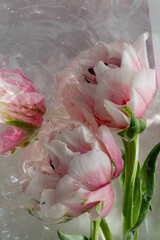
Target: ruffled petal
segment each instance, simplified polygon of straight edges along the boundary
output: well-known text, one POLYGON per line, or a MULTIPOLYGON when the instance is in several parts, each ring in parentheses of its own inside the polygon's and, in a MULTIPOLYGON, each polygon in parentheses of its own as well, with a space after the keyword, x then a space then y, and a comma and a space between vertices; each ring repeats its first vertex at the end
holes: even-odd
POLYGON ((80 154, 81 153, 71 151, 64 142, 58 140, 54 140, 50 143, 45 143, 44 145, 48 152, 53 165, 56 172, 61 174, 63 175, 67 173, 67 171, 69 164, 73 157, 80 154))
POLYGON ((65 128, 61 133, 56 136, 56 139, 66 143, 68 148, 72 151, 75 152, 79 152, 82 154, 92 149, 91 146, 91 144, 95 142, 95 140, 92 133, 90 132, 88 128, 78 123, 77 122, 77 127, 75 122, 75 126, 73 130, 69 129, 70 128, 65 128))

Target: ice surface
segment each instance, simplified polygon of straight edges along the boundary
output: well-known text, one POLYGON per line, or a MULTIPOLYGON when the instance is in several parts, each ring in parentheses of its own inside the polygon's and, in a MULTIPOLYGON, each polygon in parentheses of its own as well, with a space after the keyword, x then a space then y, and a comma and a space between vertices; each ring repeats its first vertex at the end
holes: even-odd
MULTIPOLYGON (((35 83, 36 87, 40 89, 46 96, 47 106, 52 104, 53 91, 54 87, 53 80, 53 74, 58 70, 65 67, 70 59, 74 57, 83 50, 93 46, 98 41, 108 42, 123 39, 133 41, 142 33, 146 31, 150 31, 150 24, 148 16, 147 0, 44 0, 0 0, 0 66, 9 70, 20 69, 24 75, 35 83)), ((47 226, 40 221, 26 213, 24 208, 25 202, 25 197, 20 190, 20 186, 18 181, 17 168, 19 152, 12 156, 6 157, 0 157, 0 240, 48 240, 52 239, 57 240, 56 229, 71 233, 75 232, 89 235, 89 222, 87 214, 69 223, 51 226, 47 226)), ((154 117, 155 123, 141 137, 141 163, 153 145, 159 141, 160 131, 160 114, 159 103, 160 96, 159 92, 148 112, 147 116, 154 117)), ((157 192, 154 199, 153 206, 153 214, 151 213, 146 222, 142 227, 143 232, 139 234, 139 239, 158 239, 154 237, 154 230, 157 230, 157 224, 160 220, 160 214, 154 214, 160 207, 160 197, 159 184, 157 184, 157 192), (148 228, 148 234, 147 236, 146 225, 148 228)), ((119 191, 119 184, 117 180, 114 182, 115 196, 115 204, 112 212, 107 219, 114 234, 116 240, 120 240, 121 202, 121 195, 119 191)), ((151 39, 149 39, 148 47, 150 62, 153 67, 154 65, 152 50, 151 39)), ((160 177, 157 175, 157 181, 160 181, 160 177)), ((160 167, 158 163, 158 168, 157 173, 160 167)))

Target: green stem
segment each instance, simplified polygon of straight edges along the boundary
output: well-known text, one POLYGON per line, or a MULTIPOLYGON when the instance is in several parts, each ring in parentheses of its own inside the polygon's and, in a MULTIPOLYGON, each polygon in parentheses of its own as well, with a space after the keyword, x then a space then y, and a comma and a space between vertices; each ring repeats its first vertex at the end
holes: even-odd
POLYGON ((139 159, 139 136, 137 135, 134 139, 134 140, 130 142, 128 141, 123 140, 124 148, 125 146, 125 177, 123 195, 123 223, 122 228, 123 226, 122 233, 122 239, 124 240, 127 232, 133 225, 133 198, 135 181, 139 159))
POLYGON ((104 218, 103 218, 100 223, 100 226, 102 231, 105 238, 105 240, 114 240, 109 228, 108 224, 107 223, 104 218))
POLYGON ((99 236, 99 228, 101 220, 100 218, 99 220, 95 221, 91 221, 91 240, 98 240, 99 236))

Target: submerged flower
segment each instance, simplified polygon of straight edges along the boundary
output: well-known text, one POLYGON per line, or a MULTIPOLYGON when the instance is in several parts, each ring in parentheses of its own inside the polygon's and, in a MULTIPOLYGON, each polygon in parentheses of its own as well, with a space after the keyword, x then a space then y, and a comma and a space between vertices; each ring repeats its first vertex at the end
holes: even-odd
POLYGON ((105 124, 110 127, 123 128, 129 124, 128 116, 122 111, 122 107, 127 106, 132 110, 136 117, 142 118, 146 110, 149 106, 155 93, 156 85, 156 81, 155 70, 149 68, 146 46, 146 41, 148 37, 147 33, 142 35, 132 44, 123 41, 110 43, 111 44, 99 43, 94 47, 81 53, 81 54, 70 62, 69 68, 63 70, 55 75, 55 80, 57 84, 57 87, 55 91, 56 97, 55 105, 66 108, 66 110, 71 119, 77 119, 85 124, 90 124, 93 128, 105 124))
POLYGON ((43 116, 46 110, 45 104, 44 97, 39 90, 35 89, 33 83, 29 79, 25 78, 19 70, 9 71, 1 68, 0 73, 0 122, 1 126, 0 133, 0 144, 1 142, 0 153, 2 154, 18 146, 25 137, 30 136, 34 133, 36 129, 40 126, 43 120, 43 116))
POLYGON ((23 190, 29 195, 30 202, 28 203, 30 211, 35 215, 48 222, 64 222, 80 215, 85 212, 90 210, 90 212, 92 219, 96 219, 104 217, 108 214, 112 207, 114 196, 113 190, 110 182, 119 175, 123 167, 123 162, 118 149, 110 132, 106 126, 101 126, 96 134, 91 132, 87 127, 79 123, 74 122, 51 121, 43 124, 37 135, 38 140, 31 143, 24 149, 20 158, 19 167, 19 174, 23 190))

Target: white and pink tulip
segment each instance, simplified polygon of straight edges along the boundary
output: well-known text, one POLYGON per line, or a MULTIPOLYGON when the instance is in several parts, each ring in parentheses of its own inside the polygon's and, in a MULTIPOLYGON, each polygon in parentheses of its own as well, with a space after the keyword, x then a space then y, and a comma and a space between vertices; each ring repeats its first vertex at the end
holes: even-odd
POLYGON ((54 109, 58 106, 65 109, 64 113, 64 117, 70 116, 70 118, 80 121, 84 124, 91 125, 95 130, 99 126, 103 125, 123 129, 129 124, 129 120, 125 113, 121 110, 123 106, 127 106, 132 110, 136 117, 142 118, 147 108, 149 107, 156 90, 156 75, 154 69, 149 68, 146 45, 148 34, 144 33, 132 44, 123 41, 110 43, 111 44, 99 43, 94 47, 81 53, 81 54, 70 62, 69 67, 55 74, 55 80, 57 84, 55 92, 56 95, 54 109))
POLYGON ((43 120, 43 116, 46 110, 45 104, 44 97, 39 90, 35 89, 34 85, 29 79, 25 78, 19 70, 9 71, 1 68, 0 73, 0 122, 1 126, 0 131, 0 141, 1 143, 0 154, 3 154, 19 145, 24 138, 34 133, 36 129, 40 126, 43 120))
POLYGON ((51 222, 62 222, 78 216, 89 210, 90 210, 91 218, 95 220, 106 216, 110 211, 112 207, 114 198, 114 193, 112 188, 111 181, 119 175, 123 167, 123 162, 119 151, 109 130, 106 126, 102 126, 99 128, 97 133, 92 132, 85 126, 77 122, 59 121, 61 120, 53 120, 43 124, 37 135, 38 140, 31 143, 23 150, 19 164, 19 174, 23 189, 28 194, 33 205, 29 205, 34 214, 46 221, 51 222), (95 210, 98 204, 100 204, 99 211, 95 210))

